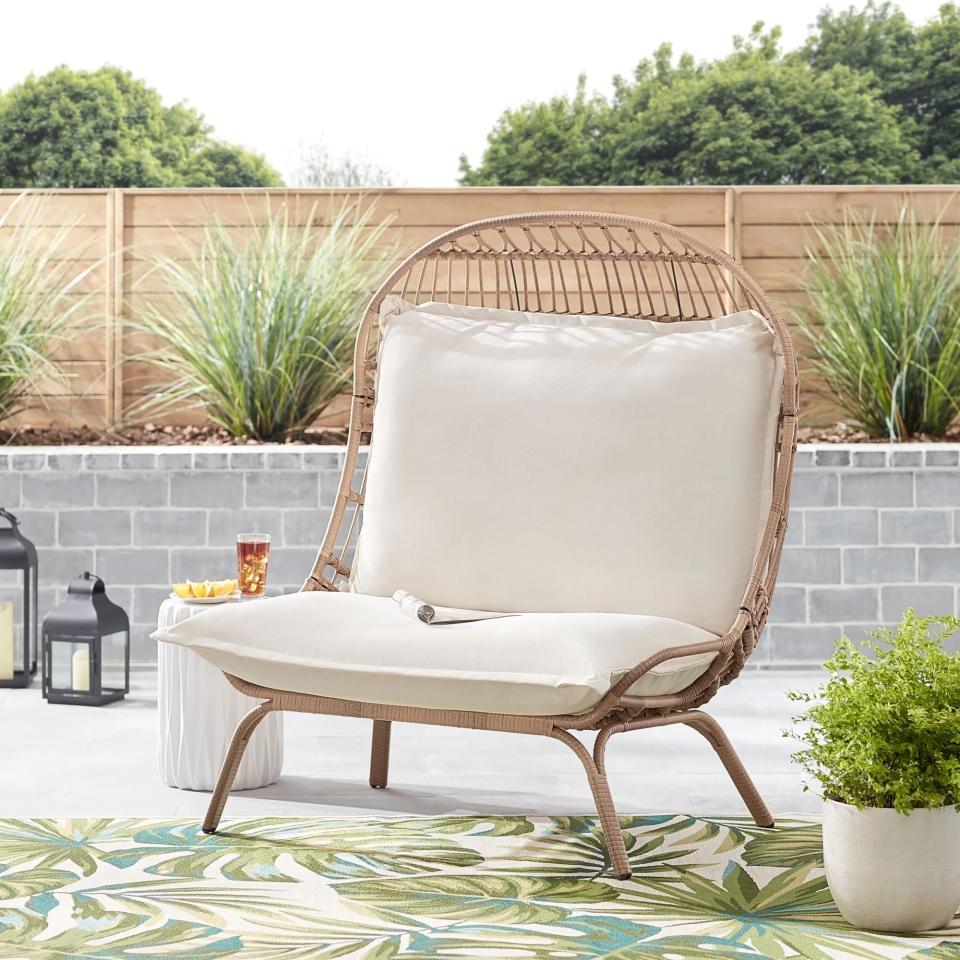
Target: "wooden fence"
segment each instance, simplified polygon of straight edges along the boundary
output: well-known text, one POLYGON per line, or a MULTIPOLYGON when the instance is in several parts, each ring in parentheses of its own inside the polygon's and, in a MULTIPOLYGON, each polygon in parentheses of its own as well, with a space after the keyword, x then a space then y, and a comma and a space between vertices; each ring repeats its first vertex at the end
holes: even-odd
MULTIPOLYGON (((312 215, 320 231, 326 210, 360 194, 354 191, 214 190, 52 190, 43 194, 42 223, 48 227, 70 225, 70 242, 64 256, 91 270, 85 280, 87 326, 58 351, 69 380, 45 385, 22 421, 40 425, 119 423, 156 380, 157 372, 137 359, 149 345, 123 322, 147 297, 169 296, 149 273, 149 257, 160 253, 188 259, 198 248, 204 225, 214 219, 241 232, 285 204, 294 221, 305 224, 312 215)), ((814 241, 810 224, 842 222, 846 211, 892 223, 905 205, 921 219, 942 218, 945 229, 956 235, 960 222, 960 207, 954 186, 849 187, 505 188, 390 189, 362 194, 362 205, 373 204, 375 218, 391 217, 386 239, 403 255, 441 231, 473 219, 526 211, 573 210, 611 211, 667 221, 687 229, 736 256, 780 306, 789 319, 802 299, 801 284, 806 247, 814 241)), ((829 419, 835 412, 813 399, 808 387, 806 400, 807 422, 829 419)), ((0 216, 8 211, 17 193, 0 190, 0 216)), ((198 413, 185 410, 172 420, 197 423, 198 413)), ((0 228, 0 250, 11 227, 0 228)))

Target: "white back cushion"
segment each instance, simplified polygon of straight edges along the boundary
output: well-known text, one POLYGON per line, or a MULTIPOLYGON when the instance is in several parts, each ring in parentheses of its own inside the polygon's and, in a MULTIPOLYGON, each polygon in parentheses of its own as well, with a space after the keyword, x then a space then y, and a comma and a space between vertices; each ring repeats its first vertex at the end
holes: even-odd
POLYGON ((775 338, 758 313, 747 311, 709 321, 662 323, 639 319, 525 313, 432 303, 406 309, 393 299, 386 317, 378 374, 377 399, 362 526, 351 585, 355 592, 385 596, 403 588, 432 603, 496 611, 633 613, 672 618, 721 634, 732 624, 748 580, 770 506, 782 364, 775 338))

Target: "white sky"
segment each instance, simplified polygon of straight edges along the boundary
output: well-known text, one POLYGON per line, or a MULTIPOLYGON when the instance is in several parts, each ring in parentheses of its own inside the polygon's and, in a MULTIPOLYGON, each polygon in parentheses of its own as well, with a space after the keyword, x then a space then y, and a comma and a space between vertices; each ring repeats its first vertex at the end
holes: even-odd
MULTIPOLYGON (((733 33, 747 33, 756 19, 783 27, 786 46, 799 45, 823 3, 819 0, 671 0, 665 3, 648 0, 471 0, 357 0, 333 3, 274 0, 219 2, 168 0, 162 3, 52 0, 41 3, 0 0, 0 88, 5 89, 32 72, 43 73, 60 63, 89 70, 107 63, 127 68, 159 91, 167 102, 185 100, 205 114, 218 136, 259 150, 284 174, 294 166, 299 144, 322 139, 333 153, 363 156, 393 171, 399 182, 409 186, 446 186, 456 182, 458 155, 464 151, 475 163, 483 150, 486 134, 505 107, 573 90, 577 73, 586 72, 589 87, 607 93, 614 73, 627 74, 663 40, 702 59, 727 53, 733 33)), ((933 16, 941 0, 903 0, 901 7, 917 22, 933 16)))

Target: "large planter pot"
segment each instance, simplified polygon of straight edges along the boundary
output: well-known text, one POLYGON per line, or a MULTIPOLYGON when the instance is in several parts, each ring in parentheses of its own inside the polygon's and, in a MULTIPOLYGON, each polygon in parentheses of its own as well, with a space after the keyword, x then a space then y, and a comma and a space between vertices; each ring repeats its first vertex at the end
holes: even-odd
POLYGON ((883 931, 915 932, 946 927, 960 907, 960 813, 952 806, 933 809, 917 809, 907 816, 888 808, 858 808, 824 799, 823 814, 823 839, 826 874, 831 893, 844 918, 855 927, 883 931))

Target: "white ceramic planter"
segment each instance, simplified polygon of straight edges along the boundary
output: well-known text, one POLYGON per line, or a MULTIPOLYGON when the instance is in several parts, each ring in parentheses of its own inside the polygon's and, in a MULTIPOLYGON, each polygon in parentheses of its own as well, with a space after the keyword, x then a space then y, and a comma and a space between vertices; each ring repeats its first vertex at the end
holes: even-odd
POLYGON ((884 931, 915 932, 946 927, 960 907, 960 813, 953 807, 914 810, 908 817, 892 809, 872 808, 862 809, 825 799, 823 803, 823 838, 826 875, 831 893, 845 919, 854 927, 884 931))

